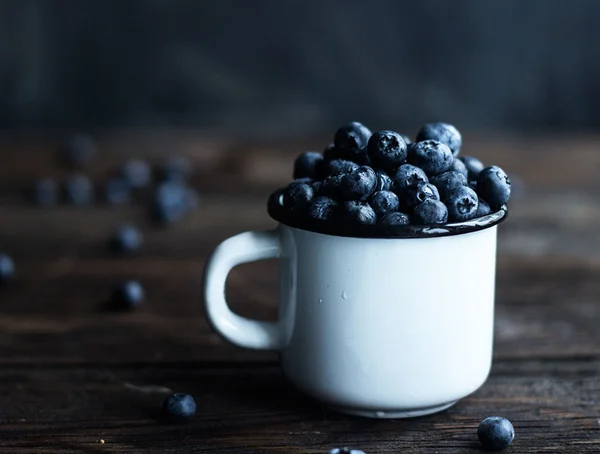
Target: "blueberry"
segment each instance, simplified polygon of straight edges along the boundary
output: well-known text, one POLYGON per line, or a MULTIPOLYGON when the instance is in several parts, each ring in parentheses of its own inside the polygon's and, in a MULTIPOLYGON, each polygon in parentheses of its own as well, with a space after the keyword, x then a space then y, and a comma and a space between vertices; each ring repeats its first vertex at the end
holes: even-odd
POLYGON ((408 145, 413 142, 408 135, 402 134, 401 135, 401 136, 408 147, 408 145))
POLYGON ((325 181, 315 180, 317 181, 312 181, 310 184, 313 190, 314 196, 321 195, 322 190, 324 182, 325 181))
POLYGON ((321 185, 319 193, 328 196, 332 198, 337 199, 341 198, 341 188, 343 180, 344 180, 345 174, 339 174, 337 175, 331 176, 325 179, 321 185))
POLYGON ((303 183, 292 183, 283 191, 283 204, 289 211, 296 212, 300 212, 304 210, 314 195, 313 189, 309 184, 303 183))
POLYGON ((452 171, 448 171, 436 176, 431 179, 431 183, 435 185, 437 188, 441 197, 441 200, 445 201, 449 194, 460 187, 467 186, 467 181, 465 177, 460 173, 452 171))
POLYGON ((130 185, 128 181, 121 177, 114 177, 108 179, 104 184, 104 194, 106 202, 111 205, 117 205, 124 204, 129 202, 131 197, 131 189, 130 185))
POLYGON ((144 290, 140 283, 136 281, 127 281, 113 291, 111 302, 112 308, 118 310, 130 310, 140 305, 144 299, 144 290))
POLYGON ((196 404, 194 398, 190 395, 182 393, 175 393, 168 396, 163 402, 162 408, 163 416, 168 422, 180 423, 188 421, 195 415, 196 409, 196 404))
POLYGON ((303 177, 305 178, 298 178, 293 180, 292 182, 295 183, 303 183, 311 185, 315 182, 314 181, 313 179, 308 177, 303 177))
POLYGON ((325 196, 321 196, 314 199, 309 203, 307 212, 309 217, 313 219, 326 220, 331 220, 336 217, 339 205, 336 201, 330 198, 325 196))
POLYGON ((0 252, 0 283, 5 283, 12 279, 14 276, 15 269, 13 259, 8 255, 0 252))
POLYGON ((404 213, 400 212, 391 212, 386 214, 383 218, 380 219, 379 224, 390 226, 401 225, 407 225, 410 223, 409 216, 404 213))
POLYGON ((454 159, 452 165, 450 169, 450 171, 454 171, 459 173, 463 175, 469 180, 468 171, 464 163, 459 159, 454 159))
POLYGON ((153 215, 155 219, 164 224, 171 224, 184 218, 190 209, 190 199, 187 187, 177 182, 171 181, 161 183, 156 189, 154 193, 152 204, 153 215))
POLYGON ((398 211, 399 207, 399 201, 398 196, 394 193, 390 191, 378 191, 373 194, 369 201, 369 204, 379 218, 384 215, 390 212, 398 211))
POLYGON ((323 152, 323 156, 324 160, 328 161, 336 159, 341 159, 343 158, 343 154, 341 150, 335 147, 336 146, 332 143, 327 146, 323 152))
POLYGON ((478 158, 468 156, 464 156, 458 159, 464 164, 466 168, 468 173, 467 177, 469 181, 473 180, 477 180, 479 174, 484 167, 484 165, 478 158))
POLYGON ((34 186, 33 191, 32 197, 34 203, 40 206, 46 206, 57 205, 59 198, 59 188, 57 183, 53 180, 48 178, 44 178, 37 181, 34 186))
POLYGON ((432 183, 422 183, 417 186, 412 186, 406 189, 402 194, 402 206, 409 210, 413 210, 418 205, 426 200, 430 199, 439 201, 440 199, 438 189, 432 183))
POLYGON ((329 454, 365 454, 365 452, 360 450, 351 449, 346 447, 342 448, 335 448, 329 451, 329 454))
POLYGON ((375 190, 378 191, 387 191, 391 190, 392 186, 392 180, 386 172, 382 170, 378 169, 375 170, 376 174, 377 182, 375 190))
POLYGON ((459 154, 462 143, 462 138, 460 133, 453 125, 442 123, 431 123, 424 126, 418 131, 416 139, 417 142, 428 140, 433 140, 441 142, 447 146, 455 157, 459 154))
POLYGON ((416 206, 412 218, 413 223, 422 225, 437 224, 443 224, 447 222, 448 216, 448 211, 446 207, 442 202, 430 199, 429 199, 416 206))
POLYGON ((368 155, 373 164, 381 168, 390 170, 398 167, 406 161, 407 153, 407 147, 405 142, 401 135, 393 131, 388 130, 385 130, 374 133, 368 141, 367 149, 368 155))
POLYGON ((438 141, 432 140, 427 140, 412 144, 408 149, 408 162, 423 169, 427 175, 436 175, 449 170, 452 165, 453 159, 451 150, 444 144, 438 141))
POLYGON ((143 242, 143 235, 138 229, 130 225, 123 225, 116 229, 110 239, 110 245, 111 249, 117 252, 123 252, 127 253, 139 250, 143 242))
POLYGON ((502 417, 494 416, 484 419, 479 426, 477 432, 477 436, 483 447, 489 450, 500 450, 504 449, 510 445, 514 439, 515 435, 514 428, 510 421, 502 417))
POLYGON ((322 178, 329 176, 345 173, 349 173, 360 166, 356 163, 352 161, 336 159, 331 161, 323 162, 319 169, 319 176, 322 178))
POLYGON ((339 128, 335 134, 334 139, 334 146, 342 155, 345 159, 364 162, 366 156, 366 149, 368 141, 371 136, 371 131, 365 126, 357 122, 353 122, 339 128))
POLYGON ((486 201, 479 197, 479 201, 478 208, 476 213, 476 217, 480 217, 485 216, 489 214, 491 214, 492 211, 489 205, 486 201))
POLYGON ((127 180, 131 187, 136 188, 144 187, 150 183, 152 177, 152 173, 150 165, 146 161, 133 159, 125 163, 121 170, 122 176, 127 180))
POLYGON ((372 195, 375 190, 377 183, 376 172, 370 167, 366 166, 362 166, 355 169, 351 172, 343 175, 340 185, 340 192, 342 197, 346 200, 365 200, 372 195))
POLYGON ((95 142, 91 137, 85 134, 77 134, 70 138, 61 151, 63 161, 70 166, 81 168, 89 164, 95 156, 97 149, 95 142))
MULTIPOLYGON (((186 157, 180 156, 176 156, 168 159, 161 170, 160 175, 162 181, 170 181, 185 182, 190 178, 193 172, 193 167, 190 161, 186 157)), ((145 184, 141 185, 145 187, 145 184)))
POLYGON ((394 188, 395 191, 400 193, 407 188, 413 186, 417 186, 420 184, 429 182, 428 178, 423 170, 410 164, 402 164, 396 171, 392 177, 394 188))
POLYGON ((270 195, 267 203, 269 210, 275 210, 283 208, 283 189, 278 189, 275 191, 270 195))
POLYGON ((342 207, 344 219, 351 224, 360 224, 371 225, 376 223, 377 219, 375 211, 367 204, 354 201, 349 201, 344 203, 342 207))
POLYGON ((499 167, 495 166, 491 166, 485 168, 481 171, 477 180, 477 193, 489 203, 493 207, 499 207, 504 204, 509 200, 511 192, 511 184, 509 179, 505 172, 499 167))
POLYGON ((88 205, 92 203, 94 198, 94 191, 93 184, 87 176, 83 175, 76 175, 67 179, 64 184, 64 187, 66 202, 73 205, 88 205))
POLYGON ((296 159, 294 163, 293 177, 294 179, 306 177, 312 178, 316 178, 317 174, 317 168, 319 165, 319 163, 323 161, 323 157, 320 153, 316 152, 309 152, 311 151, 300 154, 296 159))
POLYGON ((466 186, 462 186, 450 193, 447 197, 445 201, 448 211, 448 217, 451 222, 462 222, 476 217, 478 206, 478 197, 474 190, 466 186))

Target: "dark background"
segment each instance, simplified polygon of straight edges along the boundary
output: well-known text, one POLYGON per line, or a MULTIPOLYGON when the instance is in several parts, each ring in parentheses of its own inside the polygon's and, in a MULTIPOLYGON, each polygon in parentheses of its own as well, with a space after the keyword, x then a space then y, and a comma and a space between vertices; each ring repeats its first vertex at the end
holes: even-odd
POLYGON ((360 119, 375 129, 387 127, 413 132, 421 123, 441 119, 457 124, 461 129, 514 131, 589 130, 600 123, 600 0, 422 1, 247 0, 205 1, 183 0, 0 0, 0 85, 4 90, 0 106, 0 127, 5 130, 49 130, 178 127, 239 134, 284 136, 327 131, 348 120, 360 119))

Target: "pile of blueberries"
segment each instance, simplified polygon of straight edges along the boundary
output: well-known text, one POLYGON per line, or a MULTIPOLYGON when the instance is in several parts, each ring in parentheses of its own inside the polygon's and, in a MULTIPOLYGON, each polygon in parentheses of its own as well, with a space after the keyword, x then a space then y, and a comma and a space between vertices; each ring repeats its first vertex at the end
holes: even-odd
POLYGON ((274 192, 268 201, 269 212, 281 221, 289 220, 311 225, 334 225, 343 228, 359 225, 436 225, 462 222, 488 215, 501 209, 510 198, 511 186, 506 173, 497 166, 485 167, 477 158, 459 155, 462 142, 461 134, 454 126, 444 123, 433 123, 423 126, 418 132, 414 142, 407 137, 391 130, 384 130, 373 133, 361 123, 352 122, 338 129, 331 144, 321 153, 312 151, 301 154, 294 162, 293 180, 287 187, 274 192))

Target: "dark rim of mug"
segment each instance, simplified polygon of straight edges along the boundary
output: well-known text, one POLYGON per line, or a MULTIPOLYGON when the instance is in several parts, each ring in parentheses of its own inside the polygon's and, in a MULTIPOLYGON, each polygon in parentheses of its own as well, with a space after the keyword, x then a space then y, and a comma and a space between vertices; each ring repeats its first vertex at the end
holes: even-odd
POLYGON ((508 215, 507 205, 503 205, 499 210, 488 215, 458 223, 452 223, 441 225, 410 225, 386 226, 378 224, 372 225, 355 225, 349 226, 342 223, 311 219, 307 219, 303 216, 297 215, 277 206, 268 206, 268 213, 274 220, 286 226, 317 233, 335 236, 347 237, 381 239, 418 238, 428 238, 458 235, 479 231, 495 226, 504 221, 508 215))

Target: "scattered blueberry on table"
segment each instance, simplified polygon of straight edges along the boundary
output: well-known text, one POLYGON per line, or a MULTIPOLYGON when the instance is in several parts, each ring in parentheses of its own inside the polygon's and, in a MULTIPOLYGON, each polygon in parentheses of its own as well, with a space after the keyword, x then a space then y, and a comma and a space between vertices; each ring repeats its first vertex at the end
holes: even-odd
POLYGON ((92 161, 97 151, 96 145, 93 139, 87 134, 78 134, 71 137, 65 145, 60 150, 61 157, 63 162, 72 167, 79 168, 85 167, 87 165, 92 161))
POLYGON ((110 247, 114 252, 130 253, 139 250, 143 242, 143 234, 135 227, 131 225, 122 225, 115 230, 110 239, 110 247))
POLYGON ((342 448, 335 448, 329 451, 329 454, 365 454, 365 452, 360 450, 351 449, 346 447, 342 448))
POLYGON ((172 224, 181 220, 198 206, 199 202, 199 197, 196 192, 183 184, 175 181, 168 181, 160 184, 154 191, 152 203, 152 214, 154 219, 159 222, 166 225, 172 224))
POLYGON ((60 192, 58 183, 54 180, 49 178, 44 178, 36 181, 34 184, 32 194, 32 198, 34 203, 39 206, 52 206, 58 204, 60 197, 60 192))
POLYGON ((118 176, 116 177, 112 177, 106 180, 103 185, 105 201, 110 205, 122 205, 130 202, 131 198, 131 185, 125 178, 118 176))
POLYGON ((14 263, 11 257, 4 253, 0 253, 0 283, 5 283, 9 281, 14 277, 15 269, 14 263))
POLYGON ((182 156, 175 156, 168 159, 160 171, 160 177, 162 181, 170 181, 185 182, 190 178, 193 172, 193 167, 189 159, 182 156))
POLYGON ((481 422, 478 428, 477 433, 478 438, 484 448, 490 450, 501 450, 507 448, 512 442, 514 440, 515 434, 514 428, 511 422, 505 418, 497 416, 493 416, 485 419, 481 422))
POLYGON ((116 288, 111 295, 110 304, 111 308, 117 310, 131 310, 141 305, 145 297, 143 288, 139 281, 131 280, 125 282, 116 288))
POLYGON ((178 423, 189 421, 195 415, 196 409, 196 404, 194 399, 191 395, 182 393, 174 393, 165 398, 162 407, 162 412, 163 418, 169 422, 178 423))
POLYGON ((90 179, 84 175, 75 175, 68 178, 64 183, 64 188, 65 200, 68 204, 78 206, 83 206, 92 204, 94 200, 94 186, 90 179))
POLYGON ((122 177, 127 181, 132 188, 141 188, 146 186, 152 181, 152 170, 150 165, 145 161, 137 159, 131 159, 124 164, 121 170, 122 177))
POLYGON ((485 167, 478 159, 470 156, 458 157, 463 143, 461 133, 453 126, 446 123, 430 123, 419 129, 415 141, 395 131, 384 130, 373 133, 363 124, 352 121, 336 130, 333 142, 321 153, 313 151, 303 153, 294 161, 293 180, 289 185, 274 192, 268 200, 269 209, 277 218, 301 221, 305 225, 314 225, 316 230, 326 225, 334 225, 339 230, 358 225, 383 225, 389 233, 390 226, 409 225, 440 225, 464 222, 502 210, 512 194, 510 182, 503 170, 496 166, 485 167))

